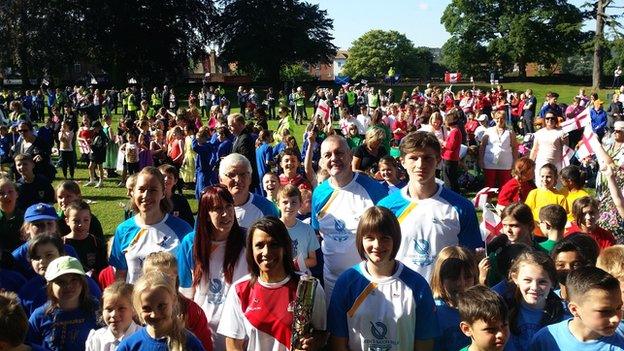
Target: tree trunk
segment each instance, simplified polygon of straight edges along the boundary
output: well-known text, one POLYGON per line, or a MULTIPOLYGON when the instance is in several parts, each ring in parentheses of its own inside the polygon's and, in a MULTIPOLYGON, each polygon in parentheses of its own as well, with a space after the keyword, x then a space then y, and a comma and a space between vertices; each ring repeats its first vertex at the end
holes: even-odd
POLYGON ((522 59, 518 61, 519 77, 522 78, 526 78, 527 76, 526 65, 526 60, 522 59))
POLYGON ((596 25, 594 41, 593 67, 592 72, 592 88, 594 91, 598 91, 601 85, 602 71, 602 60, 604 40, 604 34, 603 34, 605 22, 605 0, 597 0, 596 5, 596 25))

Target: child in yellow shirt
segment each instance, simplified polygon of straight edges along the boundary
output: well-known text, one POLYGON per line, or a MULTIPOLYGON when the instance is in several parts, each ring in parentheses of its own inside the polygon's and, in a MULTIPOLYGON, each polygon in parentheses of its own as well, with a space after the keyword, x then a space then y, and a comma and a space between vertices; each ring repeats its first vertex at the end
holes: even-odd
POLYGON ((562 193, 566 196, 566 200, 569 211, 568 210, 567 221, 571 222, 574 220, 572 212, 573 204, 575 200, 589 195, 583 188, 585 181, 585 175, 578 166, 571 165, 561 169, 561 181, 564 186, 562 193))
POLYGON ((539 187, 530 191, 525 202, 532 210, 534 218, 539 218, 539 211, 543 206, 554 204, 562 206, 566 210, 566 214, 570 212, 566 200, 566 196, 554 187, 557 183, 557 169, 553 164, 547 163, 541 167, 540 172, 539 187))

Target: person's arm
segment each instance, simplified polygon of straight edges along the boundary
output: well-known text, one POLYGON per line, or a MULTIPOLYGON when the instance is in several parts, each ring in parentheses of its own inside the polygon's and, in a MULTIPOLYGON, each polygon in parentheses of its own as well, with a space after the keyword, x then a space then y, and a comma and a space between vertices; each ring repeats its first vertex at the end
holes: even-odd
POLYGON ((359 172, 362 170, 360 169, 361 163, 361 159, 357 157, 353 156, 352 161, 352 170, 355 172, 359 172))
POLYGON ((534 141, 533 146, 530 152, 530 156, 529 156, 531 160, 535 161, 538 153, 539 147, 539 143, 537 138, 534 138, 534 141))
POLYGON ((624 198, 621 191, 617 185, 615 171, 612 165, 608 165, 602 172, 607 179, 609 191, 610 191, 611 197, 615 205, 617 211, 620 216, 624 218, 624 198))
POLYGON ((236 339, 228 337, 226 337, 226 351, 244 351, 244 339, 236 339))
POLYGON ((304 160, 304 170, 306 177, 310 183, 313 190, 316 187, 317 183, 316 173, 314 172, 313 165, 313 151, 314 141, 316 137, 315 133, 309 131, 307 137, 308 144, 305 155, 304 160))
POLYGON ((426 340, 415 340, 414 345, 414 351, 432 351, 433 349, 434 343, 434 339, 430 339, 426 340))
POLYGON ((512 156, 512 161, 513 159, 512 166, 516 162, 518 154, 518 144, 515 133, 512 131, 510 131, 511 150, 512 156))
POLYGON ((317 259, 315 251, 309 251, 307 257, 304 261, 307 268, 311 268, 316 266, 317 264, 317 259))
POLYGON ((329 339, 329 346, 330 350, 335 351, 349 351, 348 344, 348 338, 341 337, 337 337, 332 335, 329 339))
POLYGON ((478 160, 479 167, 483 170, 484 168, 484 154, 487 143, 489 138, 487 134, 483 134, 479 147, 478 160))

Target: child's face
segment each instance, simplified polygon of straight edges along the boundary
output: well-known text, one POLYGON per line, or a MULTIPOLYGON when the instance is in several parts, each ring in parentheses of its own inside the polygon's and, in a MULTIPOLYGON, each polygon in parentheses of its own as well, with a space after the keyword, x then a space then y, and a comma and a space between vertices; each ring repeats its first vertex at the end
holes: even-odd
POLYGON ((29 175, 33 174, 33 169, 34 165, 33 162, 31 162, 27 160, 22 160, 17 162, 16 163, 16 168, 20 175, 29 175))
POLYGON ((557 272, 566 270, 570 271, 581 267, 587 265, 582 259, 581 255, 576 251, 563 251, 558 253, 554 259, 557 272))
POLYGON ((38 245, 35 249, 35 254, 30 259, 31 265, 34 271, 41 276, 44 276, 49 263, 60 256, 60 254, 57 247, 51 243, 47 243, 38 245))
POLYGON ((539 227, 542 233, 545 234, 549 233, 553 228, 552 229, 552 225, 549 221, 545 220, 540 220, 539 223, 539 227))
POLYGON ((464 334, 472 339, 472 343, 475 345, 477 350, 492 351, 502 351, 504 348, 509 336, 509 327, 507 322, 498 321, 486 322, 482 320, 477 320, 471 325, 465 322, 460 322, 460 328, 464 334))
POLYGON ((518 288, 525 303, 532 308, 543 308, 547 297, 552 287, 552 282, 545 269, 538 265, 527 263, 521 263, 517 273, 512 275, 512 279, 518 288))
POLYGON ((392 260, 393 242, 392 237, 389 235, 381 233, 365 233, 362 238, 362 245, 367 257, 367 260, 374 264, 387 262, 392 260))
POLYGON ((380 163, 379 170, 382 177, 385 181, 390 182, 394 182, 397 178, 397 171, 395 167, 386 163, 380 163))
POLYGON ((299 212, 303 214, 307 214, 310 213, 311 209, 311 193, 309 190, 305 189, 301 189, 302 199, 302 203, 299 212))
POLYGON ((170 331, 173 325, 173 314, 174 298, 177 298, 161 287, 143 292, 140 297, 141 305, 141 316, 149 328, 151 328, 159 334, 164 334, 170 331))
POLYGON ((293 155, 285 155, 281 158, 280 165, 282 169, 283 169, 285 173, 293 172, 297 172, 296 171, 299 166, 299 161, 297 157, 293 155))
POLYGON ((610 336, 614 334, 622 318, 622 301, 621 292, 617 290, 590 289, 590 290, 578 298, 579 302, 571 301, 569 305, 570 310, 581 322, 586 332, 593 340, 604 336, 610 336))
POLYGON ((161 172, 164 178, 165 190, 166 193, 170 193, 177 182, 177 180, 173 174, 170 174, 165 172, 161 172))
POLYGON ((278 189, 279 180, 276 176, 271 174, 266 174, 268 175, 263 176, 263 187, 265 191, 270 192, 274 191, 278 189))
POLYGON ((153 211, 160 211, 160 202, 165 196, 163 187, 157 178, 149 174, 142 174, 137 177, 137 181, 132 193, 133 199, 135 204, 141 213, 149 213, 153 211))
POLYGON ((589 230, 593 230, 596 228, 597 224, 597 217, 598 213, 597 209, 592 206, 585 206, 582 211, 583 215, 582 219, 582 223, 579 223, 580 225, 589 229, 589 230))
POLYGON ((457 278, 445 278, 441 281, 444 288, 448 295, 454 298, 465 291, 467 289, 475 285, 475 278, 466 272, 467 271, 462 271, 457 278))
POLYGON ((55 297, 60 301, 66 302, 68 304, 78 304, 82 290, 82 277, 77 274, 65 274, 52 281, 52 292, 55 297))
POLYGON ((70 210, 69 216, 65 218, 66 223, 69 227, 72 233, 73 233, 79 237, 83 237, 88 234, 91 221, 91 215, 90 210, 84 209, 79 211, 75 210, 70 210))
POLYGON ((47 234, 52 235, 56 235, 57 231, 57 222, 52 220, 46 220, 44 221, 30 222, 26 223, 25 230, 29 238, 33 238, 39 235, 47 234))
POLYGON ((10 209, 15 207, 16 201, 18 194, 15 188, 10 184, 5 184, 0 187, 0 199, 1 207, 5 209, 10 209))
POLYGON ((104 297, 103 304, 103 319, 116 337, 120 336, 127 330, 131 323, 134 312, 129 297, 123 296, 113 296, 104 297))
POLYGON ((541 187, 546 188, 553 188, 555 185, 557 181, 557 176, 551 169, 547 168, 542 168, 540 171, 540 181, 541 187))
POLYGON ((293 196, 289 197, 279 196, 278 206, 282 214, 286 217, 293 217, 297 215, 299 210, 301 207, 301 199, 297 196, 293 196))
POLYGON ((57 192, 57 205, 58 203, 60 209, 64 211, 66 207, 66 206, 75 201, 80 200, 80 196, 70 191, 63 189, 59 189, 57 192))
POLYGON ((511 243, 515 243, 522 242, 526 241, 526 238, 531 235, 530 229, 526 225, 519 222, 512 216, 507 216, 502 219, 503 229, 502 233, 506 235, 511 243))
POLYGON ((522 173, 519 180, 520 182, 524 182, 528 181, 533 180, 535 171, 533 166, 531 168, 527 170, 522 173))

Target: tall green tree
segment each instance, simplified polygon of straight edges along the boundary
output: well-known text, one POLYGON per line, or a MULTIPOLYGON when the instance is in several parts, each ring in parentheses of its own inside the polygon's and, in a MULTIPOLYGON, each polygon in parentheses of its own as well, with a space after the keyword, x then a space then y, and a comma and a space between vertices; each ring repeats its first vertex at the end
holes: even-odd
POLYGON ((363 78, 381 79, 387 75, 388 70, 392 68, 402 76, 428 78, 433 60, 433 56, 427 48, 415 48, 412 42, 403 34, 395 31, 371 30, 360 37, 353 42, 343 69, 345 74, 356 79, 363 78))
MULTIPOLYGON (((578 43, 584 41, 586 37, 581 30, 583 15, 580 9, 564 0, 519 0, 511 1, 489 0, 472 1, 466 0, 453 0, 446 8, 440 21, 452 36, 448 41, 454 41, 453 45, 460 48, 471 45, 486 48, 488 59, 478 63, 495 65, 506 70, 517 63, 520 76, 526 76, 526 64, 532 62, 547 65, 555 64, 557 60, 578 50, 578 43)), ((469 51, 466 55, 460 50, 453 51, 460 56, 445 61, 474 60, 469 51)))
POLYGON ((220 9, 211 22, 216 41, 220 47, 220 59, 226 62, 236 62, 244 71, 260 73, 272 82, 277 83, 280 79, 280 70, 283 66, 302 62, 315 63, 329 63, 335 54, 337 49, 332 43, 333 20, 327 16, 327 11, 318 9, 320 6, 297 0, 222 0, 220 9))
POLYGON ((209 20, 215 9, 213 0, 111 0, 105 1, 89 0, 93 5, 86 9, 85 15, 90 25, 90 57, 109 73, 115 81, 123 81, 132 76, 139 81, 163 82, 162 79, 179 80, 190 66, 191 60, 200 58, 206 53, 207 45, 212 38, 209 20))
POLYGON ((39 78, 46 73, 55 76, 60 75, 83 54, 85 50, 86 26, 83 11, 82 1, 77 0, 5 0, 0 2, 0 42, 2 46, 0 53, 0 66, 16 68, 25 78, 39 78))
POLYGON ((620 21, 624 15, 621 10, 623 8, 624 2, 619 2, 612 0, 593 0, 584 4, 584 8, 590 8, 585 13, 587 18, 595 20, 595 28, 592 39, 593 53, 592 82, 592 88, 597 91, 602 85, 602 80, 603 66, 606 60, 610 59, 610 53, 608 48, 609 44, 605 36, 605 29, 608 29, 621 36, 623 26, 620 21), (612 13, 608 13, 610 9, 613 10, 612 13))

